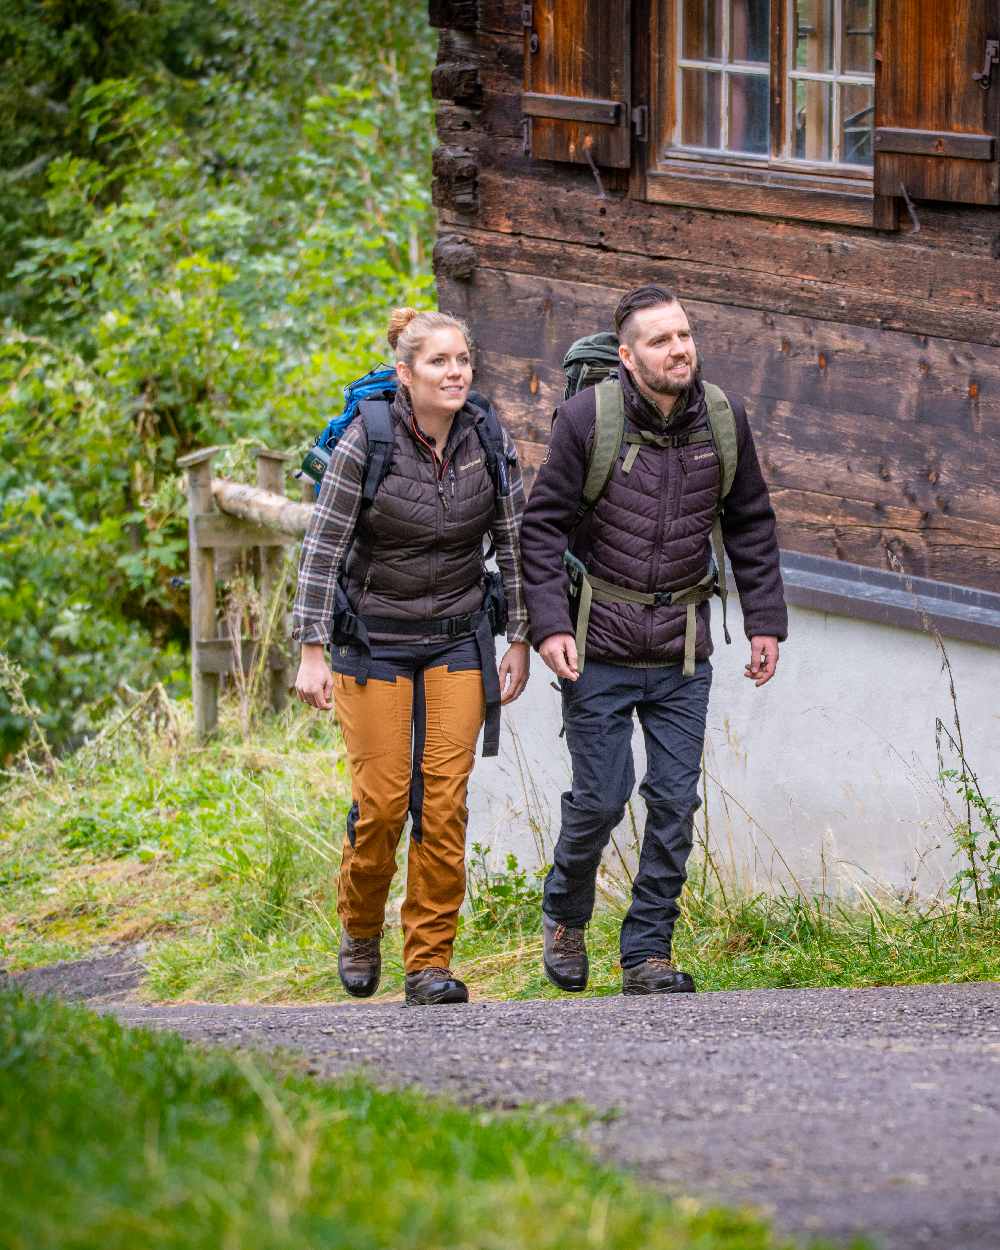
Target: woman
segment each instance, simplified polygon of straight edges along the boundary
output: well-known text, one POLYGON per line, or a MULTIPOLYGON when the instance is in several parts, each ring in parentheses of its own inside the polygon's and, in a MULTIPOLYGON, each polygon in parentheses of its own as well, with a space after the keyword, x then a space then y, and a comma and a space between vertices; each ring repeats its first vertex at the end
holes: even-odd
POLYGON ((338 907, 342 930, 338 969, 346 991, 359 998, 372 995, 381 979, 380 941, 398 842, 408 813, 412 815, 403 924, 407 1003, 468 1002, 468 990, 449 967, 465 885, 466 794, 478 735, 487 719, 484 753, 495 753, 499 705, 518 698, 528 679, 529 647, 517 540, 524 496, 515 450, 493 415, 469 401, 472 372, 470 337, 465 324, 443 313, 396 309, 387 336, 395 355, 399 386, 385 422, 387 443, 378 442, 370 416, 353 420, 335 447, 302 549, 292 634, 303 644, 295 691, 304 702, 325 711, 335 702, 351 768, 352 797, 339 880, 338 907), (487 581, 482 545, 491 535, 507 596, 509 648, 496 671, 492 628, 482 607, 487 581), (391 454, 390 470, 374 491, 370 463, 391 454))

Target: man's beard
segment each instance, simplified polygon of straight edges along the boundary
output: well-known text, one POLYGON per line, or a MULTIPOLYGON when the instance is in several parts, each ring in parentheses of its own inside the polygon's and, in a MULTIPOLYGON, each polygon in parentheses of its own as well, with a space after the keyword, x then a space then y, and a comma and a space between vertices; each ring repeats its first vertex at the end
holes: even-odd
POLYGON ((653 373, 647 369, 637 355, 635 358, 636 372, 646 388, 654 393, 675 397, 685 392, 695 381, 699 380, 701 372, 700 360, 696 359, 695 365, 688 381, 681 383, 673 381, 659 374, 653 373))

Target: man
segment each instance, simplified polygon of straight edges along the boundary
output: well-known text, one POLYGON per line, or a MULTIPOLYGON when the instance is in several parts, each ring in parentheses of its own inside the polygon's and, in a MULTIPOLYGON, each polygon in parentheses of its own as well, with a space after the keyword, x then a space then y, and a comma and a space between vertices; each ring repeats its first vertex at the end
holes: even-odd
MULTIPOLYGON (((527 503, 520 539, 533 644, 560 681, 566 735, 572 762, 572 789, 562 796, 561 828, 543 897, 544 968, 550 980, 564 990, 584 990, 589 976, 584 931, 592 914, 599 861, 636 782, 631 751, 634 712, 646 739, 647 773, 639 789, 648 809, 639 864, 620 938, 624 994, 693 992, 693 980, 671 962, 671 940, 690 851, 711 678, 710 595, 713 584, 710 537, 718 511, 723 467, 688 318, 675 296, 657 286, 646 286, 626 294, 615 312, 625 433, 603 494, 581 520, 581 501, 595 437, 597 388, 585 388, 558 408, 549 449, 527 503), (585 662, 579 657, 571 608, 569 567, 588 587, 585 662)), ((722 403, 734 435, 735 471, 721 514, 722 535, 741 601, 751 656, 744 673, 760 688, 774 675, 787 625, 774 518, 743 405, 731 394, 722 403)), ((717 413, 721 392, 708 388, 717 413)))

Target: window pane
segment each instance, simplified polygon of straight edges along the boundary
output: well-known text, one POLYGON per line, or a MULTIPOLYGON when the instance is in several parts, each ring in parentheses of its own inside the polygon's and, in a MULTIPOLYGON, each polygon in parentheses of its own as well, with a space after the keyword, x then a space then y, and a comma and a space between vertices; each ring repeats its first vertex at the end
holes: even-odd
POLYGON ((796 81, 795 85, 795 102, 793 122, 793 142, 795 158, 828 162, 832 159, 832 84, 812 81, 796 81))
POLYGON ((842 84, 841 89, 841 161, 849 164, 872 165, 872 137, 874 106, 874 86, 842 84))
POLYGON ((721 146, 721 74, 713 71, 684 69, 682 73, 682 123, 681 144, 718 150, 721 146))
POLYGON ((683 55, 684 59, 707 60, 721 60, 723 53, 722 41, 723 33, 723 0, 683 0, 683 55))
POLYGON ((874 73, 874 0, 846 0, 844 22, 844 58, 843 71, 857 73, 874 73))
POLYGON ((768 64, 770 57, 770 0, 731 0, 731 45, 730 60, 768 64))
POLYGON ((795 0, 795 50, 794 65, 796 69, 828 72, 834 69, 834 7, 838 0, 795 0))
POLYGON ((769 153, 769 78, 764 75, 734 74, 730 78, 730 133, 729 146, 731 150, 746 153, 765 155, 769 153))

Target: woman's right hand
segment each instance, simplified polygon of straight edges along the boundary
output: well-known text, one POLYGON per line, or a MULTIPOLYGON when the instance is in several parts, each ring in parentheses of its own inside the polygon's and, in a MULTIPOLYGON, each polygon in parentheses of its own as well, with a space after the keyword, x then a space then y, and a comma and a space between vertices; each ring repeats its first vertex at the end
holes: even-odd
POLYGON ((300 663, 295 682, 295 693, 300 700, 320 710, 328 710, 332 709, 333 675, 326 661, 323 645, 318 644, 302 645, 300 663))

